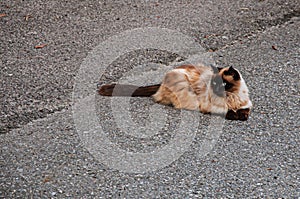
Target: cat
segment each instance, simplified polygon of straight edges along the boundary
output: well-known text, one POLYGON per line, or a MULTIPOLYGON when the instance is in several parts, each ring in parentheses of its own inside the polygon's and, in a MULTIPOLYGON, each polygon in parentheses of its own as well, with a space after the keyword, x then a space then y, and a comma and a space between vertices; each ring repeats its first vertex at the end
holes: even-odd
POLYGON ((249 116, 252 107, 252 103, 249 97, 249 90, 240 72, 231 66, 229 67, 221 68, 204 66, 199 64, 200 65, 181 65, 166 73, 161 84, 140 87, 131 85, 115 84, 102 85, 99 90, 99 94, 105 96, 121 96, 144 97, 148 97, 152 96, 155 102, 166 105, 171 105, 178 109, 197 110, 205 114, 209 113, 212 114, 223 115, 230 120, 247 120, 249 116))

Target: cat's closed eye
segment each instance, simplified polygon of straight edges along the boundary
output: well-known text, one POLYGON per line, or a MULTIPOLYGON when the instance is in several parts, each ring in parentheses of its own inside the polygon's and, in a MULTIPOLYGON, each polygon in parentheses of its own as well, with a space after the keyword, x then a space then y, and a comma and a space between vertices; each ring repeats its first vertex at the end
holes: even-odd
POLYGON ((225 85, 224 86, 226 91, 232 88, 233 86, 233 84, 229 83, 225 83, 225 85))

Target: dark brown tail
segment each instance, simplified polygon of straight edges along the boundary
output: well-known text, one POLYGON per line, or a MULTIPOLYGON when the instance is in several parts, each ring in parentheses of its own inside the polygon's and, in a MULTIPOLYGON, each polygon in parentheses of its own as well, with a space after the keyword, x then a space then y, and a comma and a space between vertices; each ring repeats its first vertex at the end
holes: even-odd
POLYGON ((141 97, 149 97, 156 93, 160 86, 160 84, 148 86, 138 87, 138 86, 122 84, 107 84, 101 86, 98 91, 100 95, 105 96, 122 96, 141 97))

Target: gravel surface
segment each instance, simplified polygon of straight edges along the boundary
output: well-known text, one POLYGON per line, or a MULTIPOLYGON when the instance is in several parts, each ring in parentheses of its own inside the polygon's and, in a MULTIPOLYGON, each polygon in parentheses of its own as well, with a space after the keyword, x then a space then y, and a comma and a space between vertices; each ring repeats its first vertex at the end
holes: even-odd
MULTIPOLYGON (((0 149, 0 198, 153 198, 300 198, 299 107, 299 94, 300 30, 299 5, 297 1, 237 1, 233 3, 224 0, 216 2, 200 1, 189 3, 182 1, 166 1, 162 2, 150 1, 123 1, 118 3, 81 1, 64 2, 54 1, 43 3, 43 1, 6 1, 0 3, 0 14, 7 14, 0 18, 1 28, 0 35, 0 76, 1 80, 0 149), (149 26, 176 29, 190 36, 215 58, 216 64, 222 66, 232 65, 240 70, 249 87, 254 108, 247 122, 225 121, 221 134, 211 135, 208 126, 219 118, 207 115, 189 113, 191 120, 196 121, 196 128, 184 129, 192 136, 185 139, 192 138, 187 150, 183 144, 176 147, 184 152, 171 163, 158 169, 144 173, 122 172, 99 160, 90 150, 93 146, 86 146, 78 130, 72 109, 72 93, 77 72, 84 59, 99 44, 111 36, 129 29, 149 26), (203 146, 207 140, 213 137, 217 138, 208 153, 203 155, 203 146), (36 49, 35 45, 48 44, 42 48, 36 49)), ((151 151, 169 144, 180 134, 179 128, 183 113, 170 107, 157 106, 162 111, 161 120, 166 117, 167 123, 163 126, 151 126, 145 137, 138 138, 123 131, 115 122, 115 115, 111 111, 111 99, 95 96, 97 120, 109 140, 128 152, 134 153, 151 151), (151 129, 160 128, 159 134, 151 135, 151 129)), ((171 62, 185 60, 185 58, 169 52, 149 50, 133 52, 118 58, 99 80, 103 82, 116 81, 133 66, 146 63, 149 61, 165 65, 171 62)), ((147 125, 147 121, 155 104, 149 98, 129 99, 131 118, 139 126, 147 125)), ((139 161, 131 164, 138 165, 139 161)))
POLYGON ((182 1, 169 1, 159 2, 158 1, 119 1, 119 3, 111 3, 104 1, 93 2, 87 1, 74 1, 70 2, 56 1, 47 2, 41 1, 6 1, 0 3, 0 13, 7 15, 0 19, 1 26, 0 49, 0 77, 1 81, 0 92, 2 101, 0 111, 0 132, 6 132, 10 129, 23 125, 34 119, 40 118, 69 106, 75 77, 81 63, 91 50, 106 39, 118 33, 135 28, 146 27, 164 27, 180 31, 193 37, 206 49, 216 50, 235 41, 270 27, 288 22, 293 16, 299 16, 299 5, 297 0, 285 1, 281 0, 271 1, 237 1, 233 3, 224 0, 216 2, 208 1, 200 1, 189 3, 182 1), (43 48, 35 50, 35 45, 48 44, 43 48))

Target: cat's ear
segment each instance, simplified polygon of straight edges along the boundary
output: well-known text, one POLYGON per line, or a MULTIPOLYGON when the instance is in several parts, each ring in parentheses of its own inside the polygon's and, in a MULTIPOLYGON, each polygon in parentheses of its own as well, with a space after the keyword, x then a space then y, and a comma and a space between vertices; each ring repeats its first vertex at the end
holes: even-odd
POLYGON ((229 71, 233 71, 231 72, 237 71, 232 67, 234 66, 230 66, 228 70, 229 71))
POLYGON ((233 77, 233 79, 237 81, 240 80, 240 74, 239 73, 234 67, 230 66, 228 70, 223 73, 226 75, 234 76, 233 77))
POLYGON ((217 68, 219 72, 224 68, 221 67, 217 67, 217 68))

